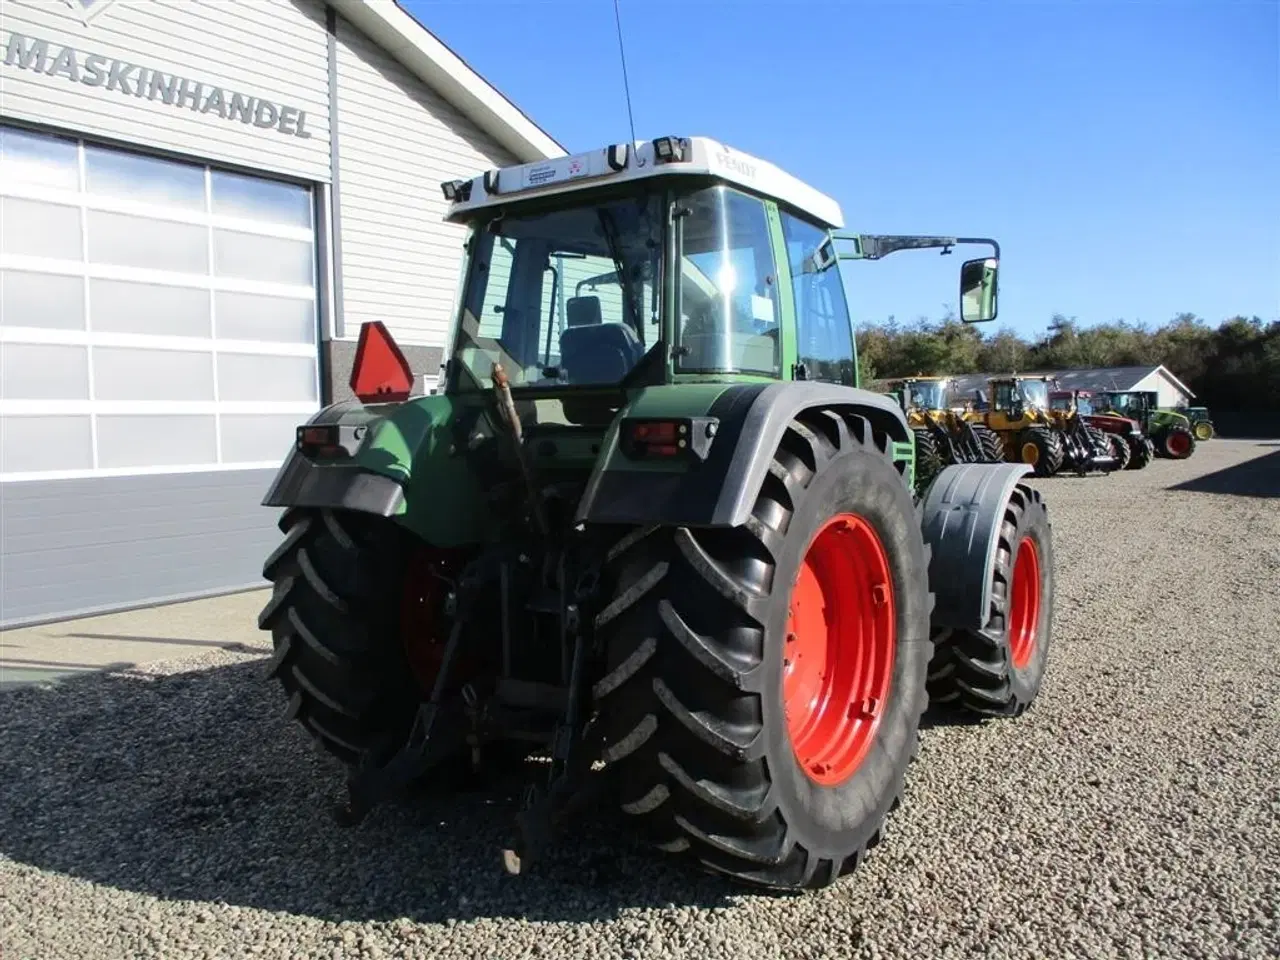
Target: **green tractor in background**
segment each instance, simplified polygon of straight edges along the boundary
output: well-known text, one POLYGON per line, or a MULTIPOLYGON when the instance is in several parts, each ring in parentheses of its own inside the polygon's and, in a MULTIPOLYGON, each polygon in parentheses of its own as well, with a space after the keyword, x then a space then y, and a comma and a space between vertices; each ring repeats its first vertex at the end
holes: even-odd
POLYGON ((1197 441, 1206 441, 1212 439, 1216 434, 1216 430, 1207 407, 1189 407, 1179 408, 1178 411, 1187 417, 1197 441))
POLYGON ((337 815, 354 826, 380 801, 445 770, 520 773, 529 778, 502 860, 509 873, 526 871, 560 828, 603 802, 613 803, 653 846, 748 884, 787 889, 824 887, 854 868, 879 840, 918 749, 919 718, 930 701, 978 717, 1017 717, 1036 699, 1046 667, 1054 602, 1054 553, 1047 507, 1020 464, 958 463, 926 484, 916 477, 913 432, 896 402, 858 387, 855 343, 838 262, 877 259, 897 251, 979 244, 994 252, 960 264, 961 316, 967 323, 995 318, 999 248, 993 240, 844 234, 837 203, 770 164, 707 139, 666 137, 498 170, 443 185, 450 221, 467 227, 465 271, 439 394, 412 397, 413 373, 381 322, 362 325, 351 384, 357 399, 326 406, 302 426, 263 503, 281 510, 282 541, 263 566, 274 590, 258 621, 274 638, 270 666, 294 719, 347 770, 347 795, 337 815))
POLYGON ((1157 456, 1179 460, 1189 458, 1196 450, 1197 438, 1189 418, 1176 410, 1157 407, 1157 393, 1153 391, 1100 391, 1094 394, 1094 409, 1098 414, 1123 416, 1137 421, 1146 435, 1152 442, 1157 456))

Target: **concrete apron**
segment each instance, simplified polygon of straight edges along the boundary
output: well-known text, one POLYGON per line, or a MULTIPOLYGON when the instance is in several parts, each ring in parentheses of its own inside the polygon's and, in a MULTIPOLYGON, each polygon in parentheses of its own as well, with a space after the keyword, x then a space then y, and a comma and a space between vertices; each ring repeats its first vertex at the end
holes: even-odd
POLYGON ((32 684, 56 682, 69 677, 106 669, 121 669, 145 663, 183 658, 218 648, 268 654, 271 638, 257 627, 256 617, 267 599, 267 590, 255 590, 229 595, 0 631, 0 690, 32 684))

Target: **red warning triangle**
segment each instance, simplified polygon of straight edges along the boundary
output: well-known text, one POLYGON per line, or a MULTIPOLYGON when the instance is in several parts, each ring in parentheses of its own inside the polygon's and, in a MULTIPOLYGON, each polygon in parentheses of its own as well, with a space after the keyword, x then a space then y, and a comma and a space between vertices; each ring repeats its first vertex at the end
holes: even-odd
POLYGON ((413 375, 409 364, 382 321, 373 321, 362 324, 349 385, 359 400, 364 403, 400 402, 409 399, 413 383, 413 375))

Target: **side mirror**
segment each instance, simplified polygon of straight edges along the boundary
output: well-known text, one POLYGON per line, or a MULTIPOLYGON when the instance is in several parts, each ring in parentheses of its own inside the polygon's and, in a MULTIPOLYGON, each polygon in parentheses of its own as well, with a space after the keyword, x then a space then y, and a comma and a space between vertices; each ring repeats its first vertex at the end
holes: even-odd
POLYGON ((980 258, 966 261, 962 264, 960 274, 960 290, 961 318, 964 323, 985 322, 995 319, 997 313, 998 260, 994 258, 980 258))
POLYGON ((816 250, 803 261, 802 273, 807 274, 822 273, 836 264, 838 260, 833 242, 829 236, 821 242, 816 250))

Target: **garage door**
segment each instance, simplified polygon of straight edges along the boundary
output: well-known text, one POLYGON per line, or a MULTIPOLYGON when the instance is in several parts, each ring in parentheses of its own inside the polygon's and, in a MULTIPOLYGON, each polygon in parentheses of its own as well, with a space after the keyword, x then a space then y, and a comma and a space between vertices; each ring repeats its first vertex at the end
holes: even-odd
POLYGON ((314 206, 310 187, 63 138, 0 126, 0 488, 5 520, 0 538, 0 622, 136 603, 252 583, 271 516, 257 504, 268 478, 290 447, 293 427, 319 404, 314 206))

